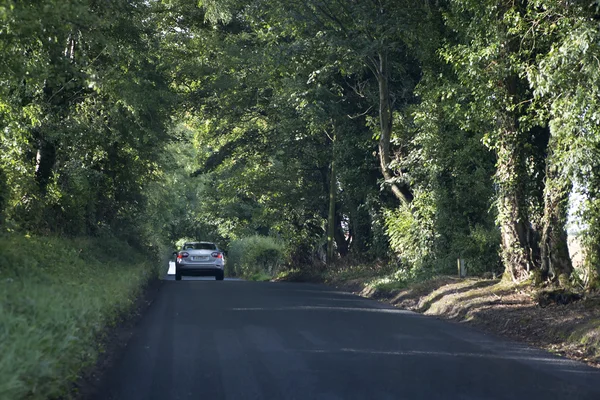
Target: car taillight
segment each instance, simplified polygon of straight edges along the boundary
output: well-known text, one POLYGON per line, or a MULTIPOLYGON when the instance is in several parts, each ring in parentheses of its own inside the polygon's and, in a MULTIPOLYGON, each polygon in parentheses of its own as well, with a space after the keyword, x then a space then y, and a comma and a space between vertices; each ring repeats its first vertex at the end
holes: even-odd
POLYGON ((187 258, 189 255, 189 253, 185 252, 181 253, 180 252, 177 256, 177 258, 181 259, 183 258, 187 258))
POLYGON ((217 252, 213 252, 211 255, 213 256, 211 257, 218 258, 223 258, 223 257, 222 253, 217 252))

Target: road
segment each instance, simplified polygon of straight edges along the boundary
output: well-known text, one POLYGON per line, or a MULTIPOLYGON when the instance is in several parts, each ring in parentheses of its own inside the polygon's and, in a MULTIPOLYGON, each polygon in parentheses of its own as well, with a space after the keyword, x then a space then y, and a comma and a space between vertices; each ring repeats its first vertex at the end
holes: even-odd
POLYGON ((400 310, 320 285, 289 283, 258 283, 238 281, 187 280, 164 281, 152 305, 143 317, 124 353, 107 373, 95 398, 132 400, 139 399, 489 399, 600 399, 600 372, 580 364, 510 342, 504 341, 463 326, 400 310))

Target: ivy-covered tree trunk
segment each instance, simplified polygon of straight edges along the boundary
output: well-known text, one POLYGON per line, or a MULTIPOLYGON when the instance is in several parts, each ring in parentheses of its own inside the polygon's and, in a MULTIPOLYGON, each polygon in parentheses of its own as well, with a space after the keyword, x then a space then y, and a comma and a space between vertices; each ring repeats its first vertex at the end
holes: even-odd
POLYGON ((530 232, 530 224, 525 202, 525 187, 524 183, 527 178, 524 165, 524 151, 517 125, 516 117, 510 114, 505 116, 502 135, 499 139, 497 146, 497 157, 498 155, 496 177, 499 188, 498 201, 498 215, 501 234, 502 257, 505 265, 507 277, 517 282, 529 278, 534 266, 531 259, 531 246, 529 242, 530 232))
POLYGON ((544 197, 544 211, 541 242, 541 274, 542 279, 547 279, 558 280, 559 284, 564 284, 572 273, 573 268, 569 253, 565 226, 567 218, 568 202, 572 184, 567 178, 561 176, 557 166, 553 164, 551 156, 549 156, 546 171, 546 181, 544 197))

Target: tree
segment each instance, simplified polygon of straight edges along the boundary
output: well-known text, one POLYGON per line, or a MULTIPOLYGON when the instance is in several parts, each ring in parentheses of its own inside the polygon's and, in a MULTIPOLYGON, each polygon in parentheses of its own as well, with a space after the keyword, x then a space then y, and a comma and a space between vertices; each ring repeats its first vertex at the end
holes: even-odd
POLYGON ((599 53, 597 42, 600 35, 597 23, 600 14, 596 0, 573 3, 558 1, 543 2, 534 0, 531 4, 530 32, 536 39, 545 38, 550 41, 547 50, 528 70, 528 77, 535 90, 535 95, 545 116, 549 121, 551 136, 546 179, 546 206, 544 212, 544 228, 542 241, 543 259, 543 270, 557 277, 568 277, 572 268, 564 242, 564 225, 566 220, 569 196, 575 181, 576 190, 584 193, 585 202, 578 218, 588 222, 583 237, 587 249, 585 281, 592 286, 597 285, 599 264, 598 251, 598 181, 596 171, 599 164, 598 149, 599 92, 597 82, 599 78, 597 64, 599 53))
POLYGON ((474 2, 458 0, 451 2, 448 23, 457 33, 457 41, 446 46, 443 54, 447 62, 453 65, 460 82, 470 90, 469 101, 472 105, 464 117, 475 122, 477 128, 486 131, 485 144, 494 151, 497 159, 496 170, 498 222, 501 231, 502 255, 508 277, 516 281, 527 280, 539 264, 537 206, 540 202, 535 182, 542 179, 536 168, 540 163, 533 151, 547 131, 539 128, 537 117, 531 106, 532 92, 523 74, 524 68, 538 50, 523 47, 518 33, 519 23, 527 13, 527 3, 520 1, 506 4, 496 1, 474 2))
POLYGON ((40 232, 60 232, 74 234, 93 233, 103 226, 111 226, 118 230, 131 231, 145 206, 144 185, 155 177, 158 156, 169 139, 164 130, 171 102, 164 66, 159 60, 156 37, 152 18, 148 18, 151 5, 142 1, 125 3, 100 3, 81 0, 67 3, 48 0, 34 4, 19 2, 4 10, 3 52, 11 57, 0 72, 3 83, 2 133, 0 166, 4 169, 11 190, 7 218, 25 230, 40 232))
POLYGON ((379 1, 375 7, 370 3, 357 2, 341 4, 335 1, 316 0, 305 2, 288 2, 284 5, 269 3, 268 11, 264 13, 270 25, 279 30, 281 36, 308 43, 312 52, 319 48, 325 48, 327 54, 318 71, 334 69, 347 79, 352 87, 360 91, 363 97, 369 92, 367 110, 377 110, 379 125, 377 131, 380 169, 386 183, 401 202, 408 204, 413 199, 403 174, 395 176, 391 169, 392 157, 390 145, 393 129, 393 114, 396 109, 404 107, 412 101, 412 91, 419 78, 419 68, 417 59, 416 38, 426 27, 428 20, 426 2, 379 1), (364 86, 374 84, 373 91, 364 86))

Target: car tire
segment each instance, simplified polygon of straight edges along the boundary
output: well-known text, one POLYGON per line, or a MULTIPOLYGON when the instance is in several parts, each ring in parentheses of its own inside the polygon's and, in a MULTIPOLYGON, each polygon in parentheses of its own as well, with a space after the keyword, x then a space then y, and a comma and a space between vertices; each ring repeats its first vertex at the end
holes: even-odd
POLYGON ((215 275, 216 280, 220 281, 224 280, 224 273, 222 270, 219 274, 218 272, 216 276, 215 275))
POLYGON ((178 272, 176 272, 175 276, 175 280, 178 281, 180 281, 182 278, 181 274, 178 272))

